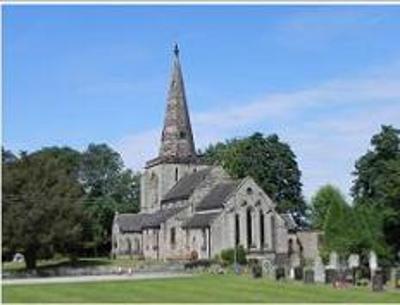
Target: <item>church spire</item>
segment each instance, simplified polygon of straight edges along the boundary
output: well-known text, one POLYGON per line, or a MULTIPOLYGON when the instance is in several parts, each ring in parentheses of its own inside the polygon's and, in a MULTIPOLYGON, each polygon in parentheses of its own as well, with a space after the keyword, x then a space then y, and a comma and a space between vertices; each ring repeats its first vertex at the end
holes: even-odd
POLYGON ((183 162, 193 160, 196 156, 191 126, 186 99, 184 84, 179 57, 179 49, 177 43, 174 46, 174 57, 173 62, 172 75, 168 92, 167 102, 167 106, 161 140, 161 145, 159 155, 160 158, 170 160, 176 162, 183 162))

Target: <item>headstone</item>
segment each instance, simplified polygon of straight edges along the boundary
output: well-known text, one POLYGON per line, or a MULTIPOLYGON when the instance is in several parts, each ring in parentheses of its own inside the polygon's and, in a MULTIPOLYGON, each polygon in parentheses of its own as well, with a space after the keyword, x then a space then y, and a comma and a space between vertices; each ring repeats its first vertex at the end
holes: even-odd
POLYGON ((314 261, 313 269, 314 271, 314 277, 315 281, 321 283, 325 283, 325 267, 320 256, 317 256, 315 260, 314 261))
POLYGON ((275 274, 274 269, 275 269, 273 264, 272 263, 270 259, 264 259, 262 262, 262 270, 263 274, 267 276, 268 277, 274 278, 275 274))
POLYGON ((357 254, 351 254, 348 259, 348 267, 352 269, 353 268, 358 268, 359 266, 359 255, 357 254))
POLYGON ((291 267, 293 268, 290 268, 289 273, 289 277, 290 279, 294 279, 295 277, 295 268, 291 267))
POLYGON ((326 269, 325 274, 325 283, 329 284, 333 283, 337 280, 338 274, 336 269, 326 269))
POLYGON ((303 268, 301 267, 296 267, 294 270, 294 279, 297 280, 303 280, 303 268))
POLYGON ((393 268, 392 274, 393 274, 392 276, 394 284, 394 287, 398 289, 400 289, 400 268, 393 268))
POLYGON ((381 270, 377 269, 376 269, 372 277, 372 290, 376 292, 384 291, 383 290, 383 274, 381 270))
POLYGON ((310 269, 306 269, 308 270, 305 270, 304 275, 304 283, 309 284, 310 284, 315 282, 314 275, 314 271, 310 269))
POLYGON ((378 267, 377 257, 375 252, 374 251, 370 251, 369 260, 369 265, 371 272, 371 274, 374 274, 378 267))
POLYGON ((337 253, 334 251, 330 253, 329 260, 329 268, 331 269, 335 269, 336 271, 339 267, 339 262, 337 253))
POLYGON ((280 280, 285 279, 285 269, 283 267, 279 267, 277 268, 276 268, 275 272, 275 276, 276 280, 280 280))
POLYGON ((351 274, 351 279, 352 285, 354 285, 355 287, 357 280, 357 268, 359 267, 360 263, 359 255, 357 254, 351 254, 348 259, 348 266, 350 270, 351 274))

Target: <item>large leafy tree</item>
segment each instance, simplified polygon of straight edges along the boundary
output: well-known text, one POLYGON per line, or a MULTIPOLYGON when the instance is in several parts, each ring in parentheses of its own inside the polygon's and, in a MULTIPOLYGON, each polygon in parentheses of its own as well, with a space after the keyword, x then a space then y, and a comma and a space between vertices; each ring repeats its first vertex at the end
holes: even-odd
POLYGON ((95 255, 99 250, 104 252, 108 250, 111 238, 111 228, 114 215, 116 211, 126 213, 133 213, 139 211, 139 192, 140 188, 139 181, 139 174, 134 173, 130 170, 125 168, 121 156, 111 148, 105 144, 90 144, 87 149, 82 155, 82 160, 80 172, 80 179, 86 192, 85 209, 89 216, 90 221, 84 225, 87 233, 86 239, 94 245, 95 255))
POLYGON ((333 186, 328 184, 320 188, 315 195, 311 198, 311 221, 313 228, 318 229, 323 229, 325 224, 326 217, 330 207, 332 204, 336 204, 339 206, 344 206, 346 203, 344 196, 341 194, 340 190, 333 186))
POLYGON ((375 209, 377 215, 384 218, 384 236, 387 242, 392 249, 392 254, 400 252, 400 154, 400 130, 390 126, 382 126, 380 133, 373 136, 371 140, 372 149, 356 161, 354 174, 355 178, 352 190, 353 195, 356 206, 368 206, 375 209))
POLYGON ((325 241, 323 251, 324 256, 334 250, 344 257, 352 253, 358 253, 365 259, 368 255, 369 251, 374 250, 381 257, 388 258, 388 247, 384 240, 383 225, 383 216, 376 207, 370 206, 357 206, 353 207, 347 204, 345 200, 342 196, 336 196, 335 200, 331 200, 326 214, 323 226, 325 237, 325 241))
POLYGON ((272 135, 265 137, 260 133, 256 133, 251 136, 245 138, 228 140, 224 143, 219 143, 209 146, 204 153, 204 157, 207 162, 211 164, 221 164, 231 175, 240 178, 250 175, 277 204, 279 212, 290 212, 300 221, 306 213, 306 206, 301 191, 302 185, 300 180, 301 174, 296 159, 295 155, 288 144, 281 142, 277 135, 272 135))
POLYGON ((82 212, 81 201, 83 194, 83 190, 77 179, 79 164, 79 153, 69 148, 54 148, 43 149, 31 154, 23 153, 11 162, 3 163, 3 180, 2 191, 3 199, 3 251, 21 251, 25 256, 26 265, 28 269, 35 268, 37 259, 47 251, 56 251, 74 257, 77 252, 82 230, 81 224, 84 217, 82 212))

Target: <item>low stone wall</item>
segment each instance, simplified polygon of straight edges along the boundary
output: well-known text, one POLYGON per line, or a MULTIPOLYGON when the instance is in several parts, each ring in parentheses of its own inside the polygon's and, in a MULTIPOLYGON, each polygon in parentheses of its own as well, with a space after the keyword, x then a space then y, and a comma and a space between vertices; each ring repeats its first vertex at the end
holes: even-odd
POLYGON ((31 271, 7 272, 3 272, 2 277, 4 279, 31 278, 44 277, 71 276, 79 276, 102 275, 131 274, 135 273, 160 272, 179 272, 184 271, 184 264, 171 263, 172 264, 139 265, 130 267, 110 266, 73 267, 57 267, 31 271))

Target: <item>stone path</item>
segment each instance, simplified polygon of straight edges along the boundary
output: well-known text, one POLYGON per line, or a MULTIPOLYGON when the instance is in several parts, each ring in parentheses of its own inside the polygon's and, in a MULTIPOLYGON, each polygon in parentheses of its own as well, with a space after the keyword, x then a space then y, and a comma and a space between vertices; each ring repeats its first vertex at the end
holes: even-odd
POLYGON ((173 278, 187 277, 191 277, 193 275, 186 273, 160 272, 148 272, 144 273, 135 273, 131 275, 124 274, 122 275, 107 275, 85 276, 67 276, 40 278, 11 279, 3 279, 2 282, 3 285, 11 285, 16 284, 20 285, 31 284, 39 284, 62 283, 75 283, 86 282, 109 281, 134 280, 152 279, 173 278))

